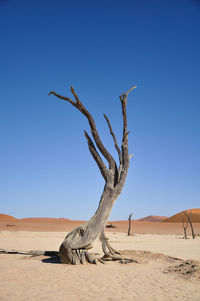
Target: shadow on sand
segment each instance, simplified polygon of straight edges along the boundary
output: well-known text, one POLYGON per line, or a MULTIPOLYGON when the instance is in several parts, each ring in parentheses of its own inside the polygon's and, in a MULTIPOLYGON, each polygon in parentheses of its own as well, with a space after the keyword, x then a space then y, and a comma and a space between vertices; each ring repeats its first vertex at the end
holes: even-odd
POLYGON ((42 259, 41 261, 44 263, 58 264, 62 263, 60 261, 60 257, 58 256, 50 256, 50 257, 42 259))

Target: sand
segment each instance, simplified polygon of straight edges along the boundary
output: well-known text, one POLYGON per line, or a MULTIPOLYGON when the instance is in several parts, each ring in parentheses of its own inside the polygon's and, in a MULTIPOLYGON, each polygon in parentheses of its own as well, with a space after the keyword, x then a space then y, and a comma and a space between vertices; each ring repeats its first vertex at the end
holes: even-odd
MULTIPOLYGON (((128 237, 126 233, 118 232, 112 232, 116 229, 106 233, 113 247, 122 250, 127 250, 127 256, 133 256, 139 263, 121 264, 118 262, 109 262, 104 265, 100 263, 96 265, 87 264, 83 266, 62 265, 52 258, 41 256, 34 257, 25 255, 7 254, 0 254, 0 301, 43 300, 47 301, 64 300, 82 301, 101 300, 119 301, 128 300, 152 301, 159 300, 200 300, 200 238, 184 240, 181 236, 165 234, 138 234, 128 237), (188 261, 177 260, 167 256, 177 257, 188 261), (183 269, 190 267, 189 272, 183 269)), ((67 232, 17 231, 0 231, 0 248, 6 249, 29 250, 33 249, 46 250, 58 250, 60 244, 67 232)), ((96 244, 93 252, 101 254, 100 244, 96 244)))

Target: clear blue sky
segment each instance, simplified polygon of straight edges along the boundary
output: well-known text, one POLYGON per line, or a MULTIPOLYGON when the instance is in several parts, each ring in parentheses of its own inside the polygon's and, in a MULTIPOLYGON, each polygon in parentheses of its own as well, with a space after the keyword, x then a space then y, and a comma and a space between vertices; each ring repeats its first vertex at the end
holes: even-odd
POLYGON ((1 88, 0 129, 0 212, 18 217, 65 217, 73 219, 89 219, 96 210, 104 184, 102 177, 88 150, 83 131, 89 129, 87 121, 74 107, 63 101, 59 101, 53 96, 47 97, 51 89, 70 97, 70 85, 74 86, 81 100, 93 115, 103 141, 112 153, 116 153, 103 116, 103 112, 109 116, 119 141, 121 137, 121 110, 118 98, 122 90, 127 90, 134 84, 139 87, 129 95, 128 110, 128 123, 131 133, 129 137, 130 153, 134 153, 124 189, 113 209, 111 219, 127 219, 130 212, 134 212, 134 218, 150 215, 171 215, 183 209, 200 207, 200 124, 199 120, 200 98, 200 0, 183 0, 99 1, 42 1, 0 0, 0 84, 1 88))

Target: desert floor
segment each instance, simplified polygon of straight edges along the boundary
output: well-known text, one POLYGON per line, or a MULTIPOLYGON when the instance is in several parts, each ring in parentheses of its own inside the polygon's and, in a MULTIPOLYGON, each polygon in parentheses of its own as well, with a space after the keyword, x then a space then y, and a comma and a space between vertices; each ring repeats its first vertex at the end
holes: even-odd
MULTIPOLYGON (((126 233, 118 232, 107 232, 106 234, 113 247, 119 250, 128 250, 122 255, 136 259, 138 263, 122 264, 118 262, 108 262, 104 264, 99 263, 95 265, 88 264, 76 266, 68 265, 61 265, 56 258, 52 257, 11 254, 0 254, 0 301, 42 300, 49 301, 70 300, 74 301, 79 300, 103 300, 118 300, 122 301, 127 300, 143 300, 147 301, 166 300, 185 300, 200 301, 200 237, 191 238, 184 240, 181 235, 171 234, 136 234, 128 237, 126 233)), ((32 250, 55 250, 57 251, 67 232, 18 231, 0 231, 0 249, 14 249, 23 251, 32 250)), ((93 250, 97 257, 102 254, 100 243, 97 243, 93 250)))

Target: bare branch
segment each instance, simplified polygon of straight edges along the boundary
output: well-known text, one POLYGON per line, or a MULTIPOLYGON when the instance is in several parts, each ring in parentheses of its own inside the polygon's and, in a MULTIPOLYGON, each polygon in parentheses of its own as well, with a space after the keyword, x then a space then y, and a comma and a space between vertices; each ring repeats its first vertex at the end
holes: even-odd
POLYGON ((73 87, 71 87, 71 91, 74 96, 76 100, 76 102, 74 101, 70 98, 62 96, 52 91, 48 94, 50 95, 52 94, 59 98, 69 102, 79 110, 88 120, 90 127, 92 135, 99 150, 109 163, 109 167, 114 173, 115 169, 115 161, 111 154, 110 154, 103 144, 99 136, 94 120, 92 116, 87 110, 81 102, 78 97, 73 87))
POLYGON ((122 147, 121 145, 122 153, 122 163, 123 167, 121 173, 119 174, 120 178, 123 172, 124 174, 123 170, 128 170, 129 162, 128 145, 128 136, 129 132, 127 130, 127 114, 126 110, 127 102, 127 97, 130 92, 137 87, 135 86, 134 86, 131 88, 126 92, 119 96, 121 103, 122 108, 123 124, 123 130, 122 147))
POLYGON ((101 173, 105 180, 105 182, 107 178, 107 174, 108 170, 105 165, 97 151, 93 142, 85 130, 84 132, 85 136, 87 140, 89 149, 100 170, 101 173))
POLYGON ((59 98, 69 102, 73 105, 77 104, 71 99, 72 98, 61 96, 62 95, 55 93, 57 92, 52 91, 47 95, 49 96, 53 94, 55 96, 59 98))
POLYGON ((137 88, 137 86, 133 86, 125 93, 126 97, 133 89, 137 88))
POLYGON ((109 120, 107 116, 104 114, 104 116, 107 122, 108 126, 110 130, 110 134, 112 135, 114 142, 115 147, 118 153, 120 165, 122 164, 122 154, 117 142, 115 135, 113 131, 109 120))
POLYGON ((127 115, 126 111, 127 99, 128 94, 134 89, 137 87, 135 86, 134 86, 130 88, 127 92, 123 93, 120 96, 121 103, 122 107, 123 121, 123 139, 127 138, 127 115))
POLYGON ((75 98, 78 104, 79 103, 80 104, 81 103, 72 85, 71 87, 71 91, 75 98))

